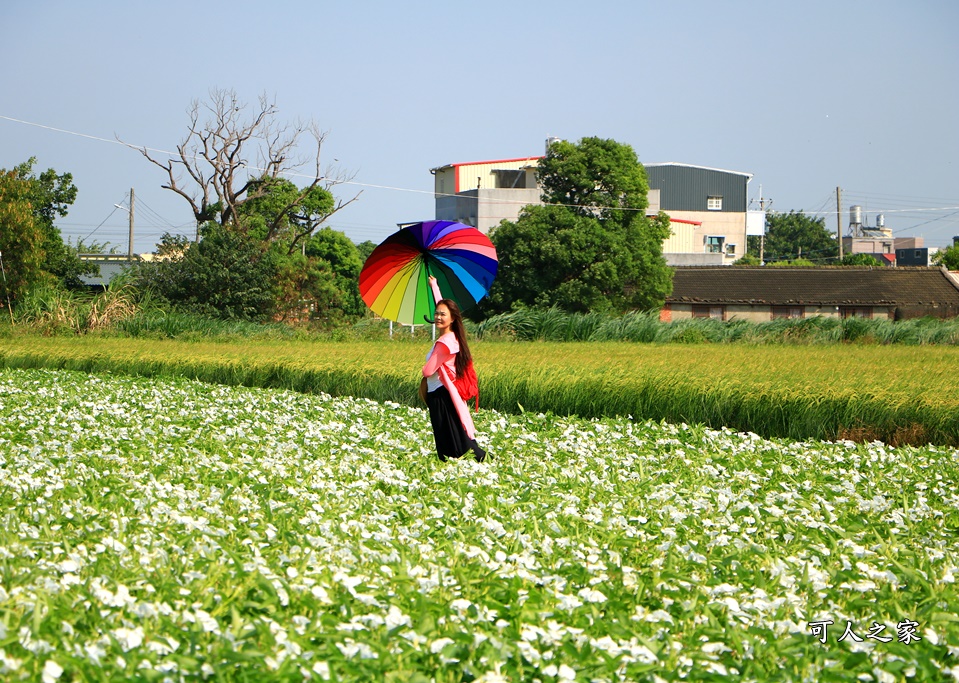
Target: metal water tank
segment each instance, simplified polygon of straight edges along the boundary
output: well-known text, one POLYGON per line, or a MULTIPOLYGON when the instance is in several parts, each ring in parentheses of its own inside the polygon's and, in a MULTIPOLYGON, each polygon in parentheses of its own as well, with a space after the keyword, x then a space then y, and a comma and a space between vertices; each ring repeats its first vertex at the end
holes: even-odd
POLYGON ((860 226, 863 224, 863 220, 862 207, 859 205, 854 205, 850 207, 850 225, 860 226))

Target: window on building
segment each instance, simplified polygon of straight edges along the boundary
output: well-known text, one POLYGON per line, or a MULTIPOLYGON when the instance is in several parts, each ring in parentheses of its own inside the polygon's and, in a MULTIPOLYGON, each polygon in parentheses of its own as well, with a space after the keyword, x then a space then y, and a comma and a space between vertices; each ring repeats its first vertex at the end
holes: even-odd
POLYGON ((846 307, 840 307, 840 315, 842 319, 853 318, 872 318, 872 307, 862 307, 848 306, 846 307))
POLYGON ((775 305, 771 307, 771 319, 798 319, 804 317, 804 308, 801 306, 779 305, 775 305))
POLYGON ((713 211, 721 211, 723 207, 723 196, 707 196, 707 209, 713 211))
POLYGON ((734 256, 736 252, 736 244, 725 244, 725 254, 728 256, 734 256))
POLYGON ((692 307, 692 318, 708 318, 718 320, 725 320, 725 306, 721 305, 705 304, 694 304, 692 307))
POLYGON ((527 175, 525 170, 495 169, 494 172, 496 180, 496 188, 525 189, 527 175))
POLYGON ((705 238, 706 244, 706 253, 723 253, 723 247, 725 238, 721 236, 708 236, 705 238))

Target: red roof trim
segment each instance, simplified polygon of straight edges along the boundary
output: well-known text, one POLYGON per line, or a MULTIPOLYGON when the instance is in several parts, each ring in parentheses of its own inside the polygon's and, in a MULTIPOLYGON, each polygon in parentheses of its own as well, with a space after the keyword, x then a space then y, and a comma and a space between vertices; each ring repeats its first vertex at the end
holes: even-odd
POLYGON ((701 226, 703 222, 699 221, 695 221, 682 219, 670 218, 670 223, 679 223, 697 226, 701 226))

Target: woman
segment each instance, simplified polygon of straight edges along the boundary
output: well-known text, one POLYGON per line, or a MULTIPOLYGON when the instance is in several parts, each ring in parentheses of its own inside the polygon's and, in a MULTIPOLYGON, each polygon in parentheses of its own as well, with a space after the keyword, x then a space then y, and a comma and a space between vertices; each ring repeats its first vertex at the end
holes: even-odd
POLYGON ((459 458, 471 450, 477 462, 483 462, 487 454, 475 441, 475 430, 468 407, 453 384, 454 379, 469 366, 471 358, 461 314, 456 302, 441 297, 435 278, 430 276, 429 280, 436 302, 435 323, 439 336, 427 357, 422 373, 426 381, 427 393, 426 397, 436 448, 441 462, 451 458, 459 458))

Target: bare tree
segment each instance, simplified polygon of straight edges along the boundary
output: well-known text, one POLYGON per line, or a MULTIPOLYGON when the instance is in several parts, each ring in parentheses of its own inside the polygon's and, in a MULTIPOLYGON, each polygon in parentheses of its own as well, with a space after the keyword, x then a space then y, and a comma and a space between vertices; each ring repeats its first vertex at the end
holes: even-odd
MULTIPOLYGON (((198 225, 212 220, 242 232, 244 228, 238 210, 241 205, 268 192, 271 185, 261 181, 289 176, 309 177, 312 181, 294 198, 290 198, 286 207, 276 212, 268 231, 268 239, 275 239, 289 215, 298 215, 297 208, 312 191, 320 187, 330 192, 334 186, 352 181, 353 177, 330 165, 325 172, 321 168, 321 152, 327 133, 320 130, 315 122, 281 125, 276 121, 277 111, 275 103, 264 94, 259 97, 257 106, 249 114, 247 105, 239 101, 234 90, 212 89, 208 102, 193 101, 189 110, 188 136, 177 146, 177 154, 161 160, 155 150, 137 147, 144 157, 167 173, 169 181, 161 186, 179 194, 189 203, 198 225), (312 175, 298 172, 309 160, 296 157, 301 140, 305 136, 311 137, 315 146, 312 175), (209 117, 201 123, 204 112, 209 117)), ((323 216, 311 216, 308 226, 294 232, 292 247, 335 213, 358 199, 359 193, 347 200, 335 200, 323 216)))

